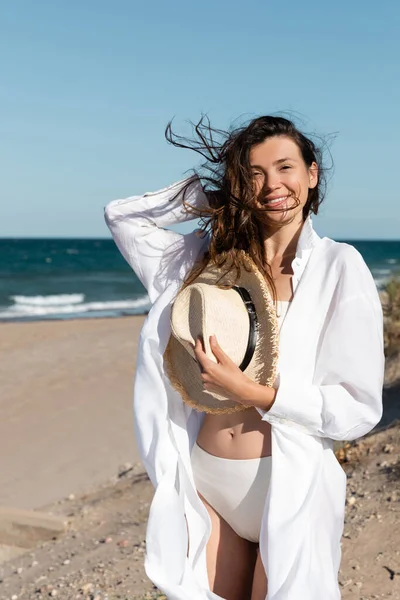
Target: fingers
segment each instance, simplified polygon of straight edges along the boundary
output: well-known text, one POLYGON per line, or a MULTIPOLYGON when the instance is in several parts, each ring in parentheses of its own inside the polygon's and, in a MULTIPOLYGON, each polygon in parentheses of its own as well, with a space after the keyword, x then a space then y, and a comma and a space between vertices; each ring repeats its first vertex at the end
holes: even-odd
POLYGON ((215 386, 214 378, 209 371, 208 367, 212 367, 216 363, 214 363, 208 359, 201 346, 201 343, 196 342, 197 349, 196 350, 196 356, 201 368, 201 372, 200 376, 202 381, 202 385, 203 389, 209 391, 213 392, 213 391, 217 392, 214 386, 215 386))
MULTIPOLYGON (((222 349, 219 344, 215 335, 211 335, 209 339, 211 349, 214 355, 217 359, 217 363, 226 363, 231 362, 229 358, 222 349)), ((194 348, 195 355, 199 363, 204 367, 210 367, 214 365, 214 361, 210 360, 205 353, 201 339, 197 338, 194 348)))
POLYGON ((203 358, 203 356, 206 356, 203 347, 202 342, 200 338, 197 338, 194 347, 194 351, 195 355, 198 360, 203 358))
POLYGON ((227 362, 227 356, 220 346, 215 335, 211 335, 213 336, 210 336, 210 346, 212 351, 216 358, 217 358, 218 362, 223 363, 227 362))
POLYGON ((206 369, 207 361, 209 361, 209 358, 207 357, 203 348, 202 340, 199 338, 197 338, 194 347, 194 351, 197 361, 202 369, 206 369))
POLYGON ((197 338, 194 345, 194 353, 200 368, 200 374, 203 390, 219 394, 225 397, 231 397, 236 401, 237 392, 235 390, 240 382, 243 374, 230 358, 220 347, 215 335, 209 337, 211 349, 218 362, 211 359, 206 355, 201 336, 197 338))

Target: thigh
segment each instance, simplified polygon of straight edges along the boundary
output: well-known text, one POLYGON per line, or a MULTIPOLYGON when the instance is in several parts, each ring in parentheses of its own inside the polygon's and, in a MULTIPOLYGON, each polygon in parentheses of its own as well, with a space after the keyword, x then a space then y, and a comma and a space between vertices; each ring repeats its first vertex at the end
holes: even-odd
POLYGON ((253 580, 252 589, 251 600, 265 600, 268 590, 268 582, 267 578, 261 558, 260 552, 258 549, 256 563, 254 571, 254 576, 253 580))
POLYGON ((252 582, 256 559, 256 545, 240 537, 230 526, 199 493, 201 499, 206 507, 212 523, 212 532, 206 548, 207 560, 207 569, 210 587, 211 591, 228 600, 251 600, 252 582))

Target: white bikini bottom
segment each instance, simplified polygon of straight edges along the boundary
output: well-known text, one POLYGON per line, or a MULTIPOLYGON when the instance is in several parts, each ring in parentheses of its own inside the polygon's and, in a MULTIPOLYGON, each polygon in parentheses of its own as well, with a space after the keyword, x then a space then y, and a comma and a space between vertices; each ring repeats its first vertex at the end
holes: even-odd
POLYGON ((269 485, 271 472, 271 456, 252 459, 228 459, 215 456, 207 452, 195 442, 191 455, 191 461, 197 490, 215 510, 232 528, 239 536, 253 542, 259 542, 262 516, 269 485))

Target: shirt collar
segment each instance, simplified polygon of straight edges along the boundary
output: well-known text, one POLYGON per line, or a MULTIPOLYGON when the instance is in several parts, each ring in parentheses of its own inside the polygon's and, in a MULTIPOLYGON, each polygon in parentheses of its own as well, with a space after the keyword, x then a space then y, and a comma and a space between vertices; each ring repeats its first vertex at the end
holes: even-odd
POLYGON ((314 230, 313 226, 311 212, 304 222, 298 241, 296 251, 296 255, 291 264, 293 272, 292 283, 293 291, 295 291, 306 266, 313 249, 317 243, 320 237, 314 230))
POLYGON ((315 231, 313 227, 312 214, 310 213, 304 222, 298 241, 296 252, 296 257, 303 258, 304 254, 313 249, 320 237, 315 231))

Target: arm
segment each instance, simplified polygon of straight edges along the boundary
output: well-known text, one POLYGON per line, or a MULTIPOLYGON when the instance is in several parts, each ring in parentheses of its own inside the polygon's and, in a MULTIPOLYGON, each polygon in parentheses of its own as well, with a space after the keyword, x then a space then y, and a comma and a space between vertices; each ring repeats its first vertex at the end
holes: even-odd
POLYGON ((301 381, 282 378, 273 404, 263 415, 263 419, 272 422, 277 419, 297 424, 311 434, 338 440, 353 440, 366 434, 380 421, 382 414, 382 391, 384 375, 383 324, 382 308, 375 283, 368 268, 359 253, 354 250, 347 257, 339 284, 338 296, 333 301, 320 342, 314 377, 315 385, 308 385, 301 381))
MULTIPOLYGON (((178 277, 180 269, 185 263, 190 264, 197 256, 204 243, 204 239, 199 238, 195 232, 184 235, 163 228, 197 218, 185 210, 183 203, 183 187, 193 178, 190 177, 161 190, 110 202, 104 209, 106 222, 121 253, 132 268, 148 292, 152 304, 166 286, 170 277, 178 277)), ((195 179, 186 194, 186 201, 195 207, 207 206, 207 200, 199 180, 195 179)))

